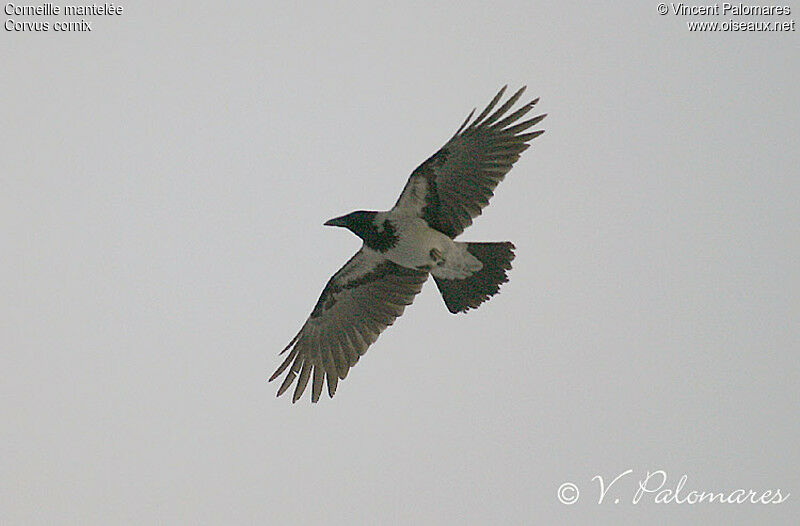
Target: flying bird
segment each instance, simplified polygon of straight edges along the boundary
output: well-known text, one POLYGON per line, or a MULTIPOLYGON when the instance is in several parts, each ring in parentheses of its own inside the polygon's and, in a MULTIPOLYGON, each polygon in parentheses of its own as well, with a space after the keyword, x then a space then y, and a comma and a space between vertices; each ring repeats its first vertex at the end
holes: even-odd
POLYGON ((302 396, 311 379, 311 402, 317 402, 326 382, 329 396, 333 398, 339 380, 343 379, 384 329, 393 323, 421 290, 431 274, 450 313, 460 313, 476 307, 497 293, 501 284, 507 282, 515 247, 511 242, 464 242, 454 241, 489 202, 495 188, 541 130, 525 132, 545 118, 545 114, 519 122, 538 102, 538 98, 507 114, 525 91, 524 85, 495 110, 506 89, 505 85, 473 121, 474 109, 445 145, 413 171, 394 207, 388 211, 358 211, 326 221, 325 226, 345 227, 364 241, 360 250, 330 278, 305 324, 280 354, 289 353, 269 380, 273 381, 289 369, 278 391, 279 397, 296 381, 293 403, 302 396))

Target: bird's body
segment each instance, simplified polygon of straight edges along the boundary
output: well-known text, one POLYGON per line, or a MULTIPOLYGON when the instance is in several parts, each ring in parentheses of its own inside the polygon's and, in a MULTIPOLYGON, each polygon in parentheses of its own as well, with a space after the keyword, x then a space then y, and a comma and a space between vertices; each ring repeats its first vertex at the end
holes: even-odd
POLYGON ((511 267, 514 245, 509 242, 462 242, 454 240, 486 206, 495 188, 529 144, 541 131, 521 133, 542 120, 545 114, 520 123, 516 122, 534 106, 538 98, 507 116, 505 114, 521 96, 524 86, 491 114, 505 91, 504 86, 481 114, 470 123, 472 112, 449 142, 414 171, 394 207, 386 212, 358 211, 327 221, 325 225, 346 227, 363 240, 363 246, 328 282, 307 321, 285 349, 289 354, 269 380, 274 380, 288 368, 289 372, 278 391, 279 396, 297 379, 293 400, 299 399, 312 377, 312 401, 316 403, 326 380, 331 398, 338 383, 383 330, 394 321, 413 300, 431 274, 449 311, 455 314, 475 308, 498 292, 511 267))
POLYGON ((365 219, 373 223, 363 231, 356 231, 356 235, 363 235, 365 249, 374 250, 390 261, 405 268, 428 271, 435 276, 450 279, 462 279, 481 269, 482 263, 468 252, 465 243, 456 242, 441 232, 430 227, 423 219, 409 214, 403 209, 397 210, 393 209, 386 212, 359 212, 367 215, 365 219))

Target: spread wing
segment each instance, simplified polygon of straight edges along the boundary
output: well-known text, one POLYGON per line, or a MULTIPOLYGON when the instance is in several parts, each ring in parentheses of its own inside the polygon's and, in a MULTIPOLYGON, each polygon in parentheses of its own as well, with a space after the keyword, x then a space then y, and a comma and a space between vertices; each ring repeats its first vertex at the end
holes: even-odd
POLYGON ((274 380, 288 368, 288 372, 278 391, 278 397, 297 379, 293 397, 293 403, 301 397, 313 372, 312 402, 317 402, 326 378, 329 396, 333 397, 339 379, 344 379, 350 369, 384 329, 403 313, 405 306, 410 305, 428 277, 427 272, 404 268, 384 258, 377 252, 363 246, 328 282, 311 314, 299 332, 282 352, 290 351, 288 355, 269 380, 274 380))
POLYGON ((518 122, 538 102, 538 98, 506 116, 506 112, 516 103, 526 88, 521 88, 496 110, 490 114, 505 93, 505 85, 481 114, 470 123, 474 110, 469 115, 453 137, 437 152, 412 173, 394 209, 402 209, 425 220, 429 225, 453 238, 460 234, 487 205, 496 186, 528 147, 531 140, 545 131, 541 130, 523 133, 543 119, 547 115, 540 115, 522 122, 518 122))

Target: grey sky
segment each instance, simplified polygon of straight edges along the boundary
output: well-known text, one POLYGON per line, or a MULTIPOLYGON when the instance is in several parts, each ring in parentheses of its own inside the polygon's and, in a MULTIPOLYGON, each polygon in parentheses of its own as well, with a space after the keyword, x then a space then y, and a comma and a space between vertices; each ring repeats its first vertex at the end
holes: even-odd
POLYGON ((800 264, 800 101, 797 33, 688 32, 685 17, 657 14, 657 3, 516 2, 400 3, 391 8, 357 3, 228 5, 222 2, 135 2, 118 17, 92 17, 92 33, 3 33, 0 271, 0 522, 6 524, 509 523, 789 523, 800 514, 798 387, 800 264), (292 404, 265 380, 279 363, 277 353, 300 328, 328 278, 361 244, 350 232, 321 226, 326 219, 357 209, 386 209, 393 204, 411 171, 446 141, 474 106, 483 106, 506 83, 539 97, 545 132, 523 156, 463 240, 512 240, 518 248, 510 281, 495 298, 467 315, 449 315, 432 282, 339 385, 335 399, 292 404), (781 505, 631 504, 636 479, 659 468, 696 490, 780 489, 792 497, 781 505), (623 502, 598 504, 597 474, 608 480, 630 468, 635 471, 614 489, 623 502), (581 488, 580 500, 570 507, 559 503, 555 491, 567 480, 581 488))

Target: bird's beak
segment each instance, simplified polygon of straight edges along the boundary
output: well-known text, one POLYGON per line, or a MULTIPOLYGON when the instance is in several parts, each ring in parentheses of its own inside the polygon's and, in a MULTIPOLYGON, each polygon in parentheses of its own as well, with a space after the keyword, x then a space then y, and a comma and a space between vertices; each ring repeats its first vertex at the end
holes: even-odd
POLYGON ((324 226, 333 226, 342 227, 346 226, 344 219, 345 216, 340 217, 334 218, 329 220, 324 223, 324 226))

